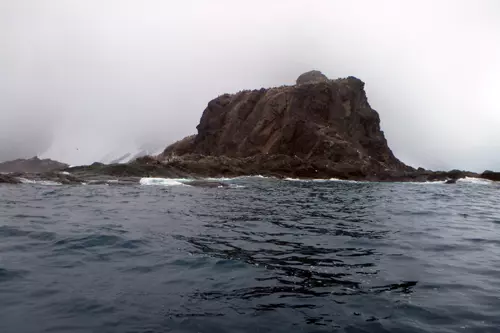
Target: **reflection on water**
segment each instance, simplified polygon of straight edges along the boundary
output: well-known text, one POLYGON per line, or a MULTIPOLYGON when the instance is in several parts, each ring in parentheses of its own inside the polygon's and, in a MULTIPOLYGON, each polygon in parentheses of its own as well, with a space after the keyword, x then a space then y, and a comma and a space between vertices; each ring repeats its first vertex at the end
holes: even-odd
POLYGON ((231 181, 242 187, 210 189, 184 187, 65 187, 51 188, 30 186, 1 188, 0 261, 0 332, 296 332, 457 332, 495 332, 498 327, 500 247, 496 236, 500 219, 495 198, 498 188, 493 185, 461 184, 453 187, 415 184, 383 184, 324 182, 296 182, 267 179, 240 179, 231 181))
MULTIPOLYGON (((323 188, 308 187, 300 184, 301 192, 297 193, 295 186, 287 189, 267 189, 274 203, 262 206, 260 198, 256 197, 243 202, 234 197, 224 197, 220 206, 209 214, 202 212, 202 217, 210 220, 202 225, 204 230, 194 235, 175 235, 176 239, 189 243, 193 254, 215 258, 231 267, 231 263, 237 262, 258 268, 253 282, 247 280, 248 287, 197 291, 190 296, 198 302, 220 301, 241 304, 244 299, 255 303, 249 310, 247 305, 238 305, 240 311, 270 312, 280 309, 300 310, 306 324, 324 325, 333 323, 335 315, 328 313, 312 316, 309 312, 316 312, 332 303, 340 306, 349 302, 348 297, 388 293, 411 294, 418 281, 401 281, 397 283, 379 284, 375 278, 379 271, 376 263, 383 259, 383 254, 376 250, 376 241, 391 236, 391 230, 382 225, 377 224, 374 213, 383 198, 374 196, 372 188, 356 185, 347 197, 341 190, 327 191, 323 188), (358 239, 368 242, 365 246, 353 246, 352 241, 358 239)), ((374 321, 379 319, 370 315, 366 320, 374 321)))

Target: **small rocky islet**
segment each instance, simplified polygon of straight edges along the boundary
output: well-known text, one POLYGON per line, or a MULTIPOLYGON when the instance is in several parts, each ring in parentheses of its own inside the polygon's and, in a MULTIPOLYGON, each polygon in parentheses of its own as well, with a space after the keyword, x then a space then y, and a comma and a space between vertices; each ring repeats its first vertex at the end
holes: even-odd
MULTIPOLYGON (((15 184, 30 181, 50 181, 65 184, 132 184, 145 177, 180 178, 202 179, 208 177, 230 177, 260 175, 280 178, 339 179, 363 181, 414 181, 418 182, 435 181, 445 181, 450 184, 461 178, 472 177, 500 181, 500 172, 486 171, 480 174, 466 171, 434 171, 408 166, 394 156, 380 127, 380 118, 378 112, 370 107, 364 88, 364 82, 354 77, 331 80, 319 71, 314 70, 300 75, 295 85, 244 91, 233 94, 224 94, 209 102, 201 117, 196 134, 185 138, 169 146, 159 156, 144 156, 124 164, 108 164, 96 163, 86 166, 69 167, 69 165, 48 159, 30 158, 0 163, 0 183, 15 184)), ((199 180, 191 184, 197 186, 210 186, 221 185, 199 180)))

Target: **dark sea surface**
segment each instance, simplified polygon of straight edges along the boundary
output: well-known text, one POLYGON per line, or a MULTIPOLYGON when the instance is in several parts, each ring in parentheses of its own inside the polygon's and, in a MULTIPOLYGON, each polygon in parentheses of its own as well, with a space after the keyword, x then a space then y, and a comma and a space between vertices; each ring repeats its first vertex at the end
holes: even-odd
POLYGON ((258 178, 226 180, 232 188, 201 188, 186 186, 64 186, 28 185, 0 186, 0 333, 77 332, 472 332, 500 332, 500 185, 470 180, 453 185, 430 183, 424 184, 284 181, 258 178))

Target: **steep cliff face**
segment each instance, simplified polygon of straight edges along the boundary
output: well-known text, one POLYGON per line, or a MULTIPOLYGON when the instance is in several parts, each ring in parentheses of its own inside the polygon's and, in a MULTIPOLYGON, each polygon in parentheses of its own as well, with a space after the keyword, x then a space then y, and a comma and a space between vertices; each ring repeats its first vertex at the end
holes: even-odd
POLYGON ((365 175, 391 171, 408 171, 412 170, 394 156, 380 128, 380 119, 378 113, 370 107, 364 89, 364 82, 354 77, 335 80, 329 80, 319 74, 309 75, 310 71, 300 76, 297 85, 267 89, 263 89, 222 95, 208 103, 197 128, 199 134, 184 139, 166 149, 163 156, 194 154, 208 156, 223 156, 233 158, 242 158, 274 155, 295 157, 304 161, 313 162, 323 168, 339 168, 344 167, 360 169, 365 175))

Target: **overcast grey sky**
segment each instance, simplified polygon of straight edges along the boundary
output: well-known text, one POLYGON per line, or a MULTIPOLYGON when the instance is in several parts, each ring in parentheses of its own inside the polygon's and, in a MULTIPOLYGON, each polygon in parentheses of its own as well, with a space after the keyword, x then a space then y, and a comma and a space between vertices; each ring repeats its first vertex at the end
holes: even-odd
POLYGON ((221 93, 293 83, 298 75, 310 69, 319 69, 331 78, 353 75, 365 81, 370 104, 381 114, 382 127, 395 154, 406 163, 437 169, 462 168, 480 171, 487 168, 500 170, 500 111, 497 100, 500 89, 500 0, 420 0, 416 1, 382 0, 326 1, 264 0, 185 0, 181 1, 145 0, 0 0, 0 160, 39 154, 74 164, 92 162, 113 151, 133 150, 135 145, 148 141, 170 142, 192 133, 208 101, 221 93))

